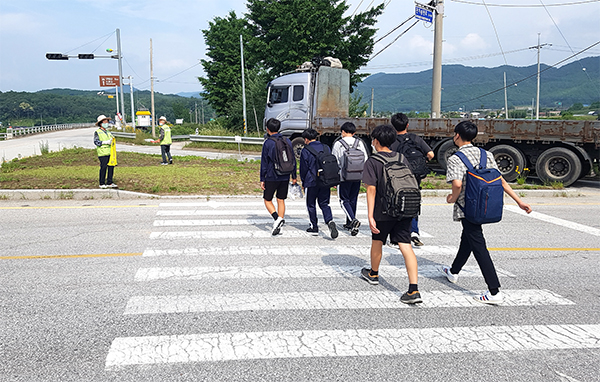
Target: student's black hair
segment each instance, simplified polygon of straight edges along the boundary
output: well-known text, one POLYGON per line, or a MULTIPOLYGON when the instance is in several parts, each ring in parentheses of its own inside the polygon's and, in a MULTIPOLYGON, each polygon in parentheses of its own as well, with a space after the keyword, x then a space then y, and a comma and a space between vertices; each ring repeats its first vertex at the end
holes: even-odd
POLYGON ((315 140, 319 135, 319 133, 315 130, 311 128, 307 128, 309 129, 304 130, 302 134, 302 138, 308 139, 310 141, 315 140))
POLYGON ((455 126, 454 132, 458 134, 463 141, 467 142, 471 142, 477 137, 478 131, 477 126, 473 122, 469 121, 462 121, 455 126))
POLYGON ((279 131, 281 123, 280 122, 280 121, 274 118, 270 118, 267 122, 266 125, 267 129, 271 132, 273 133, 277 133, 279 131))
POLYGON ((409 122, 408 118, 405 114, 401 113, 396 113, 398 114, 394 114, 391 118, 391 123, 397 132, 401 132, 405 130, 406 130, 407 127, 409 122))
POLYGON ((348 133, 353 134, 356 132, 356 126, 351 122, 345 122, 341 127, 341 131, 348 133))
POLYGON ((375 127, 371 133, 371 138, 377 139, 380 145, 388 148, 395 142, 397 134, 394 128, 390 125, 380 125, 375 127))

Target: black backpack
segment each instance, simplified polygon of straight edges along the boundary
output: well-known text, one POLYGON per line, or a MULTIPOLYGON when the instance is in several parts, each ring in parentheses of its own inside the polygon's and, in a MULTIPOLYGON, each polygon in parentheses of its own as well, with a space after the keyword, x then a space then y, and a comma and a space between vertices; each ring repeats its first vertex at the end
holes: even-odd
POLYGON ((397 135, 398 144, 396 151, 404 155, 412 172, 418 180, 425 178, 429 172, 426 160, 426 153, 423 153, 416 143, 416 135, 409 133, 397 135))
POLYGON ((268 137, 275 142, 276 153, 274 162, 275 172, 278 176, 289 175, 293 173, 295 166, 295 158, 292 147, 288 143, 286 139, 282 137, 268 137))
POLYGON ((383 164, 383 175, 380 183, 381 187, 377 190, 381 191, 380 199, 383 215, 394 218, 405 218, 417 216, 420 212, 421 196, 417 181, 415 177, 408 166, 404 163, 402 154, 398 154, 391 158, 386 157, 380 154, 375 154, 371 157, 383 164))
POLYGON ((331 152, 327 146, 323 144, 323 151, 317 152, 314 148, 309 145, 304 146, 310 153, 316 157, 318 166, 317 175, 317 185, 325 187, 332 187, 338 185, 340 182, 340 177, 339 172, 340 170, 337 159, 331 152))

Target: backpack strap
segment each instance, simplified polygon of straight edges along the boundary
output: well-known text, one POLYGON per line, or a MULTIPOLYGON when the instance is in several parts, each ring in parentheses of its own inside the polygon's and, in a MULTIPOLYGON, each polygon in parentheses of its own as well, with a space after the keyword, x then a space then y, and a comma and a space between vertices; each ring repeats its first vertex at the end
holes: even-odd
MULTIPOLYGON (((377 153, 370 156, 379 162, 385 165, 387 163, 391 162, 396 161, 395 157, 389 158, 384 156, 378 153, 377 153)), ((401 153, 397 153, 399 154, 397 161, 401 162, 403 160, 403 156, 401 153)))
POLYGON ((453 155, 455 155, 462 160, 460 161, 462 161, 469 171, 472 171, 474 168, 472 164, 465 154, 459 151, 458 151, 453 155))
POLYGON ((342 138, 339 140, 341 145, 343 146, 345 150, 348 150, 350 146, 349 147, 348 143, 342 138))
POLYGON ((355 149, 359 148, 358 147, 359 141, 358 137, 357 139, 356 137, 354 143, 352 147, 355 149))
MULTIPOLYGON (((318 153, 320 153, 316 151, 316 149, 309 145, 305 145, 304 147, 313 155, 316 157, 318 157, 318 153)), ((319 151, 324 153, 329 150, 328 149, 327 145, 323 144, 322 143, 323 149, 323 151, 319 151)))
POLYGON ((486 151, 482 148, 480 146, 480 165, 479 163, 480 169, 486 169, 487 167, 487 155, 486 151))

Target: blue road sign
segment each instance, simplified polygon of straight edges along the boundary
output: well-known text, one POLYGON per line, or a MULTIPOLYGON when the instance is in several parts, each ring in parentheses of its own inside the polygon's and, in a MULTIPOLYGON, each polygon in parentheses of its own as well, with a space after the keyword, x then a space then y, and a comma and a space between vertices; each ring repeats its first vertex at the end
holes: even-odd
POLYGON ((433 22, 433 13, 431 10, 427 9, 422 6, 416 3, 415 8, 415 16, 417 19, 431 23, 433 22))

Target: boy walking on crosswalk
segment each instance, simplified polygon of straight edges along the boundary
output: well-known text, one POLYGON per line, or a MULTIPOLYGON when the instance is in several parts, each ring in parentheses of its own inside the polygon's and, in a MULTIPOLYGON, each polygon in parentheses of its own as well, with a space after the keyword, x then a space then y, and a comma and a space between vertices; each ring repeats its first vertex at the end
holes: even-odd
MULTIPOLYGON (((368 282, 373 285, 379 284, 378 272, 382 257, 383 246, 389 235, 391 241, 397 242, 404 259, 409 281, 409 290, 401 296, 401 301, 408 304, 421 303, 422 299, 418 289, 418 265, 415 253, 412 248, 410 235, 412 216, 396 218, 383 214, 382 197, 385 187, 383 180, 385 170, 382 161, 393 162, 400 162, 400 153, 391 151, 389 147, 396 139, 396 131, 391 125, 379 125, 371 133, 372 143, 377 152, 364 163, 363 182, 367 187, 367 200, 369 227, 372 233, 372 239, 370 256, 371 260, 371 268, 363 268, 360 275, 368 282)), ((402 162, 407 166, 407 162, 402 162)))

